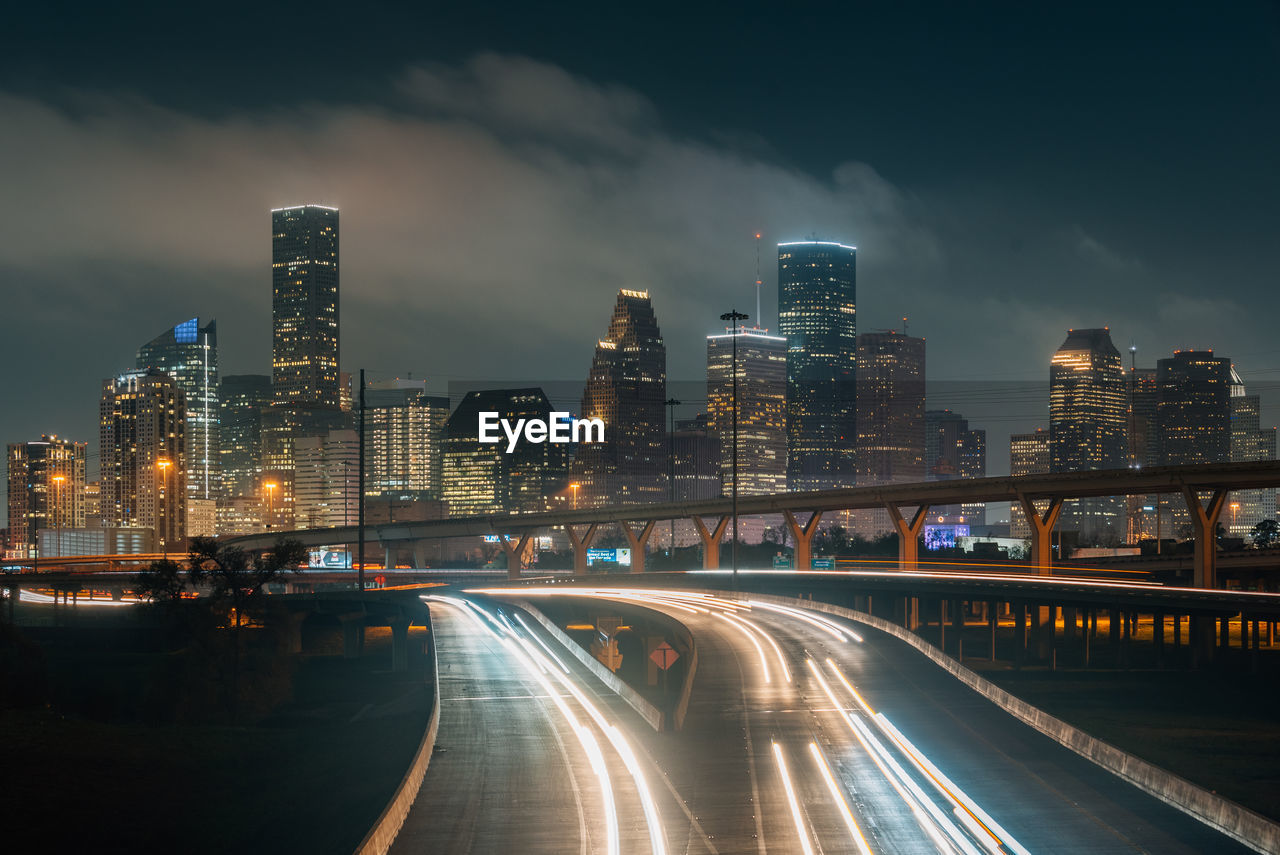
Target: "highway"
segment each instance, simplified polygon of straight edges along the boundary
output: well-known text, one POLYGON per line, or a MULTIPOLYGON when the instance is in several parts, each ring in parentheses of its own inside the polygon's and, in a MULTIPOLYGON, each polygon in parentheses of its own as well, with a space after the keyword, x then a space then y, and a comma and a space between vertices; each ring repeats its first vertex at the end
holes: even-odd
POLYGON ((431 605, 441 672, 442 714, 438 752, 395 848, 396 852, 766 852, 831 853, 1245 852, 1249 850, 1109 774, 1012 718, 894 637, 817 613, 742 605, 686 592, 599 590, 594 596, 622 599, 669 614, 690 628, 698 645, 700 662, 684 730, 658 734, 504 599, 567 595, 524 588, 431 605))

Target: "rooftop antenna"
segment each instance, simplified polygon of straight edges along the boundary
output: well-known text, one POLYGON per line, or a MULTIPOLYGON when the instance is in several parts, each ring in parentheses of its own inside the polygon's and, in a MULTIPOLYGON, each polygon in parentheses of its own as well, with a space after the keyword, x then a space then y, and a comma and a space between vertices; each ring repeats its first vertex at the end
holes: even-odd
POLYGON ((760 245, 761 233, 757 232, 755 235, 756 241, 755 245, 756 253, 756 291, 757 303, 755 316, 756 320, 755 329, 761 329, 761 298, 762 282, 760 274, 760 245))
POLYGON ((902 319, 903 321, 903 335, 906 336, 908 332, 908 317, 904 315, 902 319))
POLYGON ((1138 349, 1135 342, 1131 340, 1129 350, 1131 357, 1131 373, 1136 371, 1136 354, 1138 349))

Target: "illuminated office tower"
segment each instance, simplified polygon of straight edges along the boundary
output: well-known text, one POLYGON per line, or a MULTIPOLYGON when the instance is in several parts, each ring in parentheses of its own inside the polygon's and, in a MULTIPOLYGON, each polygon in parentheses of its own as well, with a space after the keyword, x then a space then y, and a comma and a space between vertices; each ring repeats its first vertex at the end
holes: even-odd
POLYGON ((211 536, 215 534, 214 511, 221 488, 219 441, 220 398, 216 322, 212 320, 202 328, 198 318, 192 318, 163 333, 138 349, 135 367, 140 370, 156 368, 171 376, 184 394, 186 402, 186 423, 187 535, 192 536, 211 536))
POLYGON ((762 329, 739 326, 707 338, 707 375, 708 427, 718 443, 721 478, 725 495, 732 491, 734 343, 736 338, 737 376, 737 434, 739 495, 757 495, 785 492, 787 488, 786 377, 787 360, 786 339, 769 335, 762 329))
POLYGON ((441 446, 443 429, 449 414, 449 398, 427 395, 426 381, 398 380, 370 384, 366 392, 365 428, 366 432, 366 468, 365 491, 367 496, 384 497, 409 495, 422 500, 440 499, 442 472, 441 446))
POLYGON ((273 365, 273 404, 340 409, 339 363, 339 210, 313 204, 272 210, 273 365))
POLYGON ((264 410, 271 403, 271 378, 266 375, 249 374, 223 376, 220 389, 221 413, 219 424, 219 449, 225 497, 239 497, 257 495, 263 465, 262 431, 264 410))
POLYGON ((296 527, 302 529, 354 525, 358 522, 359 504, 359 436, 354 430, 333 430, 324 435, 301 437, 294 441, 295 466, 293 484, 293 507, 296 527))
POLYGON ((574 462, 572 480, 581 486, 578 500, 583 508, 612 504, 661 502, 666 500, 668 454, 664 403, 666 387, 666 350, 647 291, 620 290, 605 339, 598 340, 582 400, 582 418, 599 418, 605 423, 605 442, 582 445, 574 462))
POLYGON ((37 541, 36 533, 40 530, 78 529, 85 526, 85 474, 86 444, 47 435, 37 441, 9 444, 7 451, 8 519, 9 547, 28 556, 37 541))
POLYGON ((1159 464, 1177 465, 1224 462, 1229 459, 1231 440, 1231 393, 1232 371, 1230 358, 1213 357, 1213 351, 1176 351, 1173 356, 1157 361, 1157 450, 1159 464))
MULTIPOLYGON (((1245 385, 1233 367, 1231 371, 1230 424, 1230 444, 1229 461, 1234 462, 1251 462, 1277 459, 1277 428, 1262 428, 1260 422, 1261 407, 1259 395, 1247 395, 1245 385)), ((1230 494, 1221 518, 1229 533, 1235 537, 1247 537, 1259 521, 1276 518, 1276 489, 1270 488, 1235 491, 1230 494)))
POLYGON ((479 413, 492 412, 514 425, 520 419, 549 420, 552 407, 541 388, 522 388, 468 392, 445 423, 442 442, 443 456, 442 497, 452 517, 480 514, 548 511, 551 497, 566 490, 571 444, 561 443, 520 441, 511 453, 506 453, 506 442, 480 443, 478 434, 479 413))
MULTIPOLYGON (((1050 432, 1043 429, 1037 429, 1036 432, 1010 435, 1010 472, 1011 476, 1046 474, 1050 473, 1050 432)), ((1029 538, 1031 534, 1030 524, 1019 503, 1011 503, 1010 514, 1010 536, 1018 538, 1029 538)))
POLYGON ((707 414, 701 414, 694 419, 677 420, 671 440, 675 481, 674 501, 693 501, 718 498, 722 495, 722 482, 720 456, 721 444, 709 429, 707 414))
MULTIPOLYGON (((925 411, 925 461, 926 477, 930 480, 951 480, 963 478, 980 478, 986 476, 986 435, 984 430, 969 430, 968 421, 961 415, 948 409, 925 411)), ((941 506, 930 510, 931 518, 944 517, 942 522, 975 525, 985 525, 985 503, 965 503, 961 505, 941 506)))
MULTIPOLYGON (((856 382, 857 482, 860 486, 925 481, 925 340, 892 331, 862 334, 858 337, 856 382)), ((886 510, 855 511, 855 531, 868 538, 893 530, 886 510)))
MULTIPOLYGON (((1050 368, 1050 468, 1053 473, 1127 468, 1128 463, 1127 439, 1128 421, 1128 389, 1120 355, 1114 346, 1108 328, 1068 330, 1068 336, 1052 358, 1050 368)), ((1079 531, 1082 544, 1116 544, 1124 538, 1126 527, 1124 498, 1105 497, 1069 501, 1064 504, 1059 523, 1061 529, 1079 531)))
POLYGON ((1156 441, 1158 393, 1156 369, 1135 368, 1126 374, 1129 402, 1127 441, 1128 459, 1131 467, 1138 468, 1157 464, 1158 454, 1156 441))
POLYGON ((857 350, 856 321, 856 247, 825 241, 799 241, 778 244, 778 333, 787 340, 787 433, 788 484, 792 491, 803 491, 852 486, 855 481, 857 350))
POLYGON ((126 373, 103 381, 100 409, 100 457, 101 509, 105 526, 152 529, 163 548, 178 548, 186 535, 186 512, 185 395, 172 377, 156 368, 126 373))

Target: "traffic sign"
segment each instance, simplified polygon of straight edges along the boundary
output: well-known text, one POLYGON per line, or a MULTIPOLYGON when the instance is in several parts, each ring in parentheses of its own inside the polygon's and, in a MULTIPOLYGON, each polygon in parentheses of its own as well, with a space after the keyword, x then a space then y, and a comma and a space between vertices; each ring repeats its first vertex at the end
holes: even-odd
POLYGON ((664 640, 650 653, 650 658, 661 670, 666 671, 679 657, 679 653, 664 640))
POLYGON ((597 618, 596 627, 601 633, 607 637, 613 637, 618 631, 621 625, 621 618, 617 616, 601 616, 597 618))

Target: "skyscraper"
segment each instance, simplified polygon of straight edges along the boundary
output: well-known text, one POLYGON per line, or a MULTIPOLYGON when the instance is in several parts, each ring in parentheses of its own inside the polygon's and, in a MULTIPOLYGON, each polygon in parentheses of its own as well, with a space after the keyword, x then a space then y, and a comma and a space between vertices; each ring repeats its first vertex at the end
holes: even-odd
POLYGON ((366 391, 365 429, 366 433, 366 468, 365 491, 367 496, 400 496, 410 494, 422 500, 438 500, 441 493, 442 463, 441 444, 444 424, 449 414, 449 400, 444 397, 431 396, 426 393, 426 381, 398 380, 372 384, 366 391))
POLYGON ((273 403, 340 410, 339 363, 339 210, 313 204, 272 210, 273 363, 273 403))
POLYGON ((1231 390, 1232 372, 1230 359, 1213 356, 1213 351, 1176 351, 1172 357, 1157 360, 1157 452, 1160 465, 1173 465, 1224 462, 1229 458, 1231 442, 1231 390))
MULTIPOLYGON (((1245 462, 1275 460, 1277 453, 1277 433, 1275 428, 1262 428, 1260 424, 1260 396, 1247 394, 1244 382, 1234 368, 1231 372, 1230 462, 1245 462)), ((1247 537, 1259 521, 1276 518, 1276 489, 1269 488, 1237 491, 1230 495, 1222 517, 1230 535, 1237 537, 1247 537)))
MULTIPOLYGON (((1109 328, 1069 329, 1067 337, 1052 358, 1050 368, 1050 468, 1054 473, 1123 468, 1127 467, 1128 391, 1121 358, 1111 339, 1109 328)), ((1059 524, 1062 529, 1080 531, 1082 543, 1118 543, 1125 535, 1124 502, 1122 498, 1107 497, 1070 501, 1064 504, 1059 524)))
POLYGON ((46 435, 37 441, 9 444, 7 449, 8 517, 9 546, 27 555, 36 542, 36 533, 41 529, 73 529, 85 526, 85 474, 86 444, 46 435))
POLYGON ((721 477, 726 496, 732 488, 734 345, 736 338, 737 430, 739 495, 756 495, 785 492, 787 487, 786 378, 787 357, 786 338, 768 335, 765 330, 739 326, 707 338, 707 375, 708 427, 718 443, 721 477))
MULTIPOLYGON (((857 482, 860 486, 925 481, 925 340, 892 331, 858 335, 856 384, 857 482)), ((871 538, 892 529, 886 510, 855 511, 855 531, 871 538)))
POLYGON ((186 510, 185 395, 172 377, 157 369, 129 372, 103 382, 100 410, 101 505, 104 522, 109 526, 153 529, 162 545, 174 549, 186 535, 186 510))
POLYGON ((800 491, 852 486, 855 481, 856 388, 857 375, 856 294, 856 247, 825 241, 795 241, 778 245, 779 334, 787 340, 787 381, 788 483, 791 490, 800 491))
MULTIPOLYGON (((968 422, 963 416, 948 409, 925 411, 925 467, 928 480, 951 480, 959 478, 980 478, 986 475, 985 430, 969 430, 968 422)), ((981 503, 966 503, 962 505, 931 507, 931 516, 944 516, 943 522, 963 523, 970 525, 981 525, 985 523, 985 505, 981 503)))
POLYGON ((470 391, 446 421, 443 434, 443 498, 451 517, 493 513, 519 513, 548 510, 550 497, 565 490, 571 445, 559 443, 522 441, 508 454, 504 443, 480 443, 478 436, 479 413, 494 412, 514 425, 518 419, 549 419, 552 408, 541 388, 470 391))
POLYGON ((212 517, 221 488, 218 422, 220 411, 216 322, 212 320, 202 328, 198 318, 192 318, 163 333, 140 347, 136 357, 136 369, 156 368, 171 376, 184 394, 186 402, 186 426, 187 532, 190 536, 215 534, 212 517))
POLYGON ((708 428, 708 418, 706 414, 702 414, 693 419, 677 420, 671 440, 675 481, 674 501, 693 501, 718 498, 722 495, 722 480, 720 458, 720 444, 708 428))
POLYGON ((272 393, 270 376, 251 374, 223 376, 220 387, 221 411, 219 422, 219 449, 223 482, 223 494, 227 497, 241 497, 258 495, 262 468, 262 430, 264 409, 270 405, 272 393))
POLYGON ((619 291, 606 337, 598 342, 582 400, 582 418, 600 418, 605 424, 605 441, 580 446, 573 468, 573 481, 581 485, 579 501, 585 507, 613 504, 663 502, 667 497, 667 469, 668 455, 664 406, 666 387, 666 352, 648 292, 623 289, 619 291))
POLYGON ((1156 440, 1158 393, 1156 369, 1135 368, 1127 374, 1129 401, 1129 414, 1127 434, 1127 446, 1130 465, 1134 467, 1157 465, 1158 453, 1156 440))
MULTIPOLYGON (((1046 474, 1050 472, 1050 432, 1043 429, 1037 429, 1034 433, 1014 434, 1010 436, 1010 475, 1017 476, 1039 474, 1046 474)), ((1012 502, 1010 512, 1010 536, 1021 538, 1029 538, 1031 534, 1030 523, 1019 504, 1012 502)))
POLYGON ((359 509, 359 436, 355 430, 333 430, 324 435, 301 437, 294 441, 295 469, 293 487, 295 526, 304 529, 357 524, 359 509))

